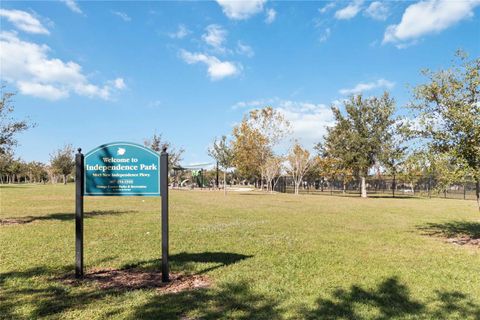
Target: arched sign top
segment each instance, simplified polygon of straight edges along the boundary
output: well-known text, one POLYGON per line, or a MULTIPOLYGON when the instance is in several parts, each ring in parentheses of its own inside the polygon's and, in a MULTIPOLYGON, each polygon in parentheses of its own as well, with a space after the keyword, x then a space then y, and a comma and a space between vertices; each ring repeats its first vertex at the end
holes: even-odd
POLYGON ((159 154, 151 149, 136 143, 126 142, 114 142, 112 143, 104 144, 88 152, 84 158, 84 195, 89 196, 160 196, 160 158, 159 154))

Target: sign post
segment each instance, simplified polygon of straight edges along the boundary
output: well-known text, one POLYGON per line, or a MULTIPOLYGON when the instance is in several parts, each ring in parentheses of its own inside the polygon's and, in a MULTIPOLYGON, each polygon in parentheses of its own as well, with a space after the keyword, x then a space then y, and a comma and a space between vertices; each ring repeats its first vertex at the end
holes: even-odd
POLYGON ((75 233, 76 237, 75 246, 75 259, 76 263, 75 272, 76 277, 79 278, 83 277, 83 220, 84 208, 83 203, 84 192, 83 188, 84 184, 84 156, 81 152, 81 148, 78 148, 78 152, 75 157, 76 170, 75 187, 76 201, 75 208, 75 233))
POLYGON ((161 196, 162 262, 162 281, 169 282, 168 247, 168 154, 165 147, 160 156, 157 152, 138 144, 126 142, 116 142, 102 145, 90 151, 84 156, 79 148, 75 157, 76 169, 76 242, 75 274, 78 279, 84 276, 83 249, 83 200, 84 196, 161 196))
POLYGON ((166 152, 166 148, 164 148, 161 154, 160 166, 161 188, 161 201, 162 239, 162 282, 169 282, 169 273, 168 254, 169 243, 168 236, 169 232, 168 219, 168 153, 166 152))

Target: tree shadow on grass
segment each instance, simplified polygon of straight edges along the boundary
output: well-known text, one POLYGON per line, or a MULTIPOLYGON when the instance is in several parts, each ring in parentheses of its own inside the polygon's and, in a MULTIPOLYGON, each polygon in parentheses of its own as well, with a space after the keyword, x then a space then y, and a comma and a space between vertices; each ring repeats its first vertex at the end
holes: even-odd
POLYGON ((480 319, 480 306, 474 303, 470 297, 457 291, 447 292, 435 291, 436 295, 428 302, 432 304, 433 308, 427 308, 426 304, 411 298, 407 286, 403 284, 395 277, 389 277, 377 285, 377 287, 369 290, 353 284, 348 290, 338 289, 334 291, 331 298, 319 298, 316 302, 316 306, 312 309, 304 307, 298 312, 302 315, 301 319, 339 319, 358 320, 369 319, 382 320, 404 318, 452 319, 450 318, 463 319, 480 319), (360 310, 365 310, 365 306, 373 313, 366 315, 360 313, 360 310))
MULTIPOLYGON (((53 213, 48 215, 38 216, 26 216, 10 218, 4 218, 0 219, 0 225, 20 224, 24 224, 31 223, 37 221, 46 221, 50 220, 65 221, 75 220, 75 213, 53 213)), ((84 218, 92 218, 97 216, 101 216, 120 215, 122 214, 138 212, 139 211, 131 210, 96 210, 84 213, 84 218)))
POLYGON ((421 302, 411 297, 408 288, 395 277, 388 277, 370 290, 354 284, 348 289, 337 289, 328 297, 319 297, 314 307, 304 307, 294 310, 286 310, 281 305, 285 297, 276 298, 260 293, 252 288, 250 283, 243 281, 225 282, 211 288, 203 288, 175 293, 157 294, 147 294, 145 302, 138 304, 127 292, 131 290, 111 289, 100 289, 94 286, 82 285, 71 287, 57 280, 66 270, 54 270, 44 267, 38 267, 27 270, 0 274, 0 318, 10 319, 23 318, 17 312, 21 310, 31 310, 24 318, 37 318, 46 317, 61 318, 65 312, 76 310, 77 316, 81 316, 81 312, 99 304, 109 304, 108 310, 95 310, 97 317, 118 317, 136 319, 284 319, 286 311, 295 312, 294 319, 350 319, 360 320, 373 319, 378 320, 410 318, 441 319, 480 319, 480 307, 469 295, 456 291, 435 291, 431 298, 421 302))
MULTIPOLYGON (((222 252, 209 252, 193 253, 181 252, 181 253, 170 255, 169 258, 170 268, 174 271, 184 272, 197 274, 203 274, 219 268, 227 266, 252 257, 251 255, 246 255, 234 253, 222 252), (204 264, 207 267, 200 269, 204 264)), ((161 270, 161 259, 152 259, 128 264, 121 267, 126 269, 131 268, 139 268, 147 270, 161 270)))
POLYGON ((279 301, 265 295, 253 292, 247 282, 242 281, 237 283, 231 283, 221 284, 215 288, 198 290, 173 294, 161 295, 153 296, 147 303, 136 308, 130 319, 218 319, 282 319, 281 312, 279 308, 279 301))
POLYGON ((416 227, 427 235, 434 236, 438 236, 450 238, 454 238, 464 236, 466 236, 472 239, 480 239, 480 222, 464 221, 451 221, 453 222, 441 223, 430 223, 416 227))

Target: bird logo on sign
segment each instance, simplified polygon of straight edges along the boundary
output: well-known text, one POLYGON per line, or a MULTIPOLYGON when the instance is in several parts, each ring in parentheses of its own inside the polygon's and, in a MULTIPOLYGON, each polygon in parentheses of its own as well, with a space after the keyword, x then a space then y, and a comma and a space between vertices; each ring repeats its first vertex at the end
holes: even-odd
POLYGON ((125 154, 126 150, 125 148, 118 148, 117 152, 118 153, 116 154, 121 156, 125 154))

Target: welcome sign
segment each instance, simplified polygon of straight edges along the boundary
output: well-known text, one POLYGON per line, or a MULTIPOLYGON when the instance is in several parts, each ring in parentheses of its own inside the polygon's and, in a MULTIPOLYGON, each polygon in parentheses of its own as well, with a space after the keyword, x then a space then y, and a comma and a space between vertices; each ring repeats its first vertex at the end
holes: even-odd
POLYGON ((169 282, 169 240, 168 213, 169 209, 168 192, 168 154, 165 147, 160 155, 156 152, 139 144, 127 142, 115 142, 102 145, 92 150, 85 155, 81 153, 81 148, 78 148, 78 152, 75 157, 75 276, 81 279, 84 275, 84 249, 83 244, 84 234, 83 230, 84 208, 84 196, 161 196, 161 226, 162 242, 161 246, 162 282, 169 282))
POLYGON ((154 151, 141 145, 128 142, 116 142, 99 146, 86 154, 84 160, 84 196, 160 196, 160 156, 154 151))

